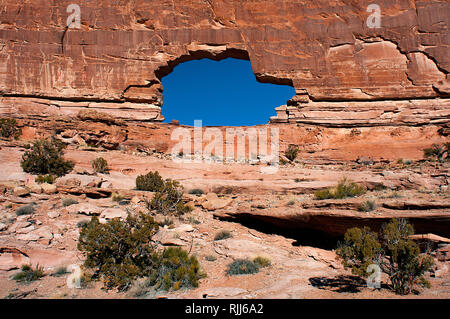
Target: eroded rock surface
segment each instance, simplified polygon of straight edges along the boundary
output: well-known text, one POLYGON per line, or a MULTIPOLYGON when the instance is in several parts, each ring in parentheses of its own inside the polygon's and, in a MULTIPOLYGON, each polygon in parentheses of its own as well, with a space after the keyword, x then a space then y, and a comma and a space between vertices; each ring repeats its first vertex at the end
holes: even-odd
MULTIPOLYGON (((450 66, 448 27, 450 19, 450 4, 445 1, 380 1, 381 18, 379 27, 368 27, 370 1, 317 1, 313 4, 307 0, 222 1, 217 0, 135 1, 126 5, 106 0, 91 1, 80 4, 81 28, 67 28, 67 1, 56 1, 51 7, 35 1, 2 1, 0 15, 0 58, 3 62, 0 67, 0 113, 26 117, 47 116, 61 113, 75 115, 81 110, 102 110, 118 118, 161 121, 162 91, 161 78, 171 72, 174 66, 182 62, 205 57, 215 59, 230 57, 250 60, 258 81, 292 85, 297 93, 271 121, 311 123, 332 126, 360 126, 441 123, 449 122, 449 86, 448 73, 450 66)), ((109 141, 111 148, 120 143, 120 139, 109 141)))

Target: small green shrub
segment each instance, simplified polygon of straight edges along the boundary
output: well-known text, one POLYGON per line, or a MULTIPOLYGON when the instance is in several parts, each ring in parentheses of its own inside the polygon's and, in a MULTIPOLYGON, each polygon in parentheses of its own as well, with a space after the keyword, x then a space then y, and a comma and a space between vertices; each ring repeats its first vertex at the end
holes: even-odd
POLYGON ((329 189, 319 190, 315 192, 315 199, 321 200, 326 199, 341 199, 349 197, 355 197, 363 195, 367 190, 362 186, 350 181, 344 178, 339 181, 337 186, 333 188, 329 189))
POLYGON ((111 200, 115 202, 119 202, 124 199, 124 195, 123 197, 122 195, 115 192, 114 191, 111 195, 111 200))
POLYGON ((259 266, 259 268, 263 268, 267 267, 271 265, 271 261, 270 259, 266 257, 259 256, 255 258, 254 257, 253 262, 259 266))
POLYGON ((315 199, 320 200, 322 200, 334 198, 334 196, 333 192, 329 189, 325 189, 321 190, 317 190, 314 194, 315 199))
POLYGON ((1 118, 0 121, 0 136, 4 138, 12 138, 17 139, 21 134, 21 130, 17 127, 17 123, 15 119, 7 118, 1 118))
POLYGON ((161 226, 162 227, 166 226, 170 227, 169 226, 173 225, 173 220, 171 218, 165 217, 162 221, 158 223, 160 227, 161 226))
POLYGON ((63 276, 70 273, 67 269, 67 267, 64 266, 58 267, 53 274, 50 275, 53 276, 58 277, 63 276))
POLYGON ((221 230, 215 235, 214 240, 217 241, 227 239, 233 237, 230 231, 225 230, 221 230))
POLYGON ((282 156, 281 158, 280 156, 279 161, 281 165, 285 165, 289 163, 290 162, 286 161, 282 156))
POLYGON ((183 199, 183 188, 178 181, 168 179, 164 181, 163 180, 163 184, 160 188, 154 195, 151 201, 147 201, 147 207, 150 211, 155 210, 155 211, 164 215, 170 214, 181 215, 188 212, 193 211, 191 207, 184 204, 183 199))
POLYGON ((72 206, 70 205, 78 204, 78 201, 71 198, 66 198, 62 200, 62 205, 65 207, 72 206))
POLYGON ((120 199, 122 200, 118 201, 118 204, 122 206, 127 205, 128 205, 132 202, 130 200, 126 199, 120 199))
POLYGON ((397 164, 404 165, 411 165, 413 161, 409 159, 398 159, 397 162, 397 164))
POLYGON ((22 155, 21 166, 25 172, 39 175, 50 174, 58 176, 62 176, 70 172, 74 166, 74 162, 64 160, 63 155, 63 150, 67 147, 64 143, 54 137, 50 139, 43 139, 35 141, 30 149, 28 150, 22 155))
POLYGON ((375 201, 373 200, 368 200, 366 201, 365 201, 359 205, 358 210, 364 212, 370 212, 376 209, 377 207, 377 205, 375 201))
POLYGON ((288 206, 293 206, 294 205, 296 201, 293 199, 289 200, 286 204, 288 206))
POLYGON ((149 172, 148 174, 144 175, 139 175, 136 179, 136 189, 139 190, 155 192, 161 191, 161 190, 164 186, 165 183, 161 176, 160 176, 158 171, 154 171, 156 172, 149 172))
POLYGON ((34 270, 31 265, 25 265, 27 264, 23 265, 22 264, 21 271, 13 276, 12 279, 21 282, 29 283, 38 280, 45 275, 42 267, 38 267, 40 266, 38 264, 34 270))
POLYGON ((236 275, 242 275, 258 273, 259 271, 259 265, 247 259, 237 259, 228 266, 227 274, 231 276, 236 275))
POLYGON ((82 220, 78 222, 77 223, 77 228, 82 228, 88 225, 89 224, 89 220, 82 220))
POLYGON ((198 287, 198 281, 206 275, 201 271, 199 262, 195 256, 189 256, 187 252, 178 247, 168 247, 162 254, 148 279, 148 285, 153 287, 157 290, 162 290, 167 291, 174 290, 178 290, 182 288, 189 288, 198 287))
POLYGON ((109 171, 108 164, 107 162, 104 158, 100 157, 99 157, 92 161, 92 167, 94 171, 94 172, 99 173, 107 174, 109 171))
POLYGON ((190 216, 185 220, 191 224, 197 225, 201 223, 201 222, 196 219, 195 217, 191 216, 190 216))
POLYGON ((285 157, 291 161, 291 162, 295 160, 297 158, 299 150, 297 146, 291 145, 289 145, 289 146, 285 153, 285 157))
POLYGON ((375 191, 382 191, 388 188, 382 183, 379 183, 378 185, 377 183, 373 189, 375 191))
POLYGON ((205 260, 212 262, 216 261, 217 259, 215 256, 211 255, 207 255, 206 257, 205 255, 205 260))
POLYGON ((204 191, 201 189, 195 188, 197 189, 193 189, 189 190, 189 194, 193 195, 197 195, 199 196, 204 194, 204 191))
POLYGON ((53 184, 55 181, 57 177, 51 174, 46 174, 48 175, 39 175, 36 179, 35 177, 35 182, 39 184, 47 183, 49 184, 53 184))
POLYGON ((423 275, 430 270, 434 262, 431 256, 427 254, 421 254, 419 246, 409 237, 415 233, 412 225, 408 224, 405 219, 393 219, 387 224, 383 225, 380 236, 373 232, 368 227, 360 228, 350 228, 345 234, 344 241, 339 243, 336 252, 343 264, 345 268, 351 268, 353 274, 363 277, 369 277, 368 266, 372 264, 378 265, 381 271, 389 277, 390 283, 390 287, 395 293, 403 295, 410 293, 416 284, 429 288, 429 283, 423 275))
POLYGON ((100 223, 98 217, 94 216, 88 224, 82 227, 79 238, 78 249, 86 255, 85 266, 94 270, 96 275, 102 278, 105 286, 108 289, 116 287, 121 291, 128 289, 136 277, 144 277, 150 275, 152 272, 158 257, 151 240, 152 236, 157 232, 158 226, 150 216, 144 214, 132 215, 130 214, 125 221, 115 218, 104 224, 100 223))
POLYGON ((19 208, 15 211, 16 216, 29 215, 33 214, 34 212, 34 205, 32 204, 28 204, 30 205, 26 205, 19 208))

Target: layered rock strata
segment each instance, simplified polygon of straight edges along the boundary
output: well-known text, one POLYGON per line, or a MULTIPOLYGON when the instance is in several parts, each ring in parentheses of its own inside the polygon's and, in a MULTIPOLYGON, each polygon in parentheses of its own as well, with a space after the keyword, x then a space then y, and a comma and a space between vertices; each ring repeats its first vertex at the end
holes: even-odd
POLYGON ((409 124, 418 125, 449 122, 449 72, 450 67, 449 42, 450 2, 435 0, 422 1, 404 0, 377 1, 379 12, 370 7, 373 1, 360 0, 352 1, 264 0, 260 1, 194 0, 113 2, 109 0, 84 1, 79 4, 80 25, 78 29, 76 13, 70 2, 59 0, 49 3, 38 0, 17 1, 5 0, 0 6, 0 113, 24 117, 49 114, 74 113, 86 108, 101 109, 126 120, 162 121, 163 91, 161 79, 172 71, 177 64, 193 59, 208 58, 218 60, 230 57, 250 60, 258 81, 293 86, 297 93, 271 120, 275 122, 295 122, 334 126, 367 126, 409 124))

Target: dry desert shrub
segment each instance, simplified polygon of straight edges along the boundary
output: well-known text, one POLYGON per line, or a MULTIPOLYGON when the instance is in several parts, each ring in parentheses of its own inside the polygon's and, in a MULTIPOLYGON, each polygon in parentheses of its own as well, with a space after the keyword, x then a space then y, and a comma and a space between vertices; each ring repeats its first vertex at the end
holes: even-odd
POLYGON ((105 174, 109 173, 108 163, 107 162, 104 158, 100 157, 99 157, 92 161, 92 167, 95 173, 101 173, 105 174))
POLYGON ((0 121, 0 137, 7 138, 7 139, 12 138, 17 139, 21 134, 21 130, 17 127, 17 123, 15 119, 9 118, 1 118, 0 121))
POLYGON ((35 141, 31 147, 22 155, 21 166, 24 172, 40 175, 50 174, 58 176, 62 176, 69 173, 73 168, 75 164, 71 161, 65 160, 63 156, 63 151, 66 147, 65 143, 53 137, 49 139, 42 139, 35 141))
POLYGON ((343 179, 339 181, 337 186, 333 188, 329 188, 324 190, 319 190, 315 192, 315 199, 321 200, 328 199, 341 199, 351 197, 355 197, 363 195, 366 191, 365 187, 357 184, 348 180, 345 176, 343 179))

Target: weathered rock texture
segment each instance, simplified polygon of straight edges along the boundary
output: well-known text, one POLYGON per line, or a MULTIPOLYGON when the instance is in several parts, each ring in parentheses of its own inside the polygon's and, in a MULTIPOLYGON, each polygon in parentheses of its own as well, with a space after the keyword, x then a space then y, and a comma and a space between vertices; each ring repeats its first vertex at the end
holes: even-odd
POLYGON ((229 57, 249 59, 258 81, 292 85, 297 94, 278 112, 279 116, 272 118, 272 122, 297 122, 336 126, 358 126, 442 123, 450 119, 449 84, 450 57, 449 46, 450 3, 446 1, 383 0, 377 1, 381 9, 381 28, 369 28, 366 23, 371 13, 366 10, 373 0, 321 0, 312 2, 308 0, 262 0, 258 1, 204 0, 162 0, 122 2, 103 0, 80 2, 81 28, 66 28, 70 1, 57 0, 50 3, 40 0, 27 1, 4 0, 0 5, 0 113, 26 117, 30 114, 44 116, 57 113, 77 113, 81 108, 107 109, 110 114, 126 119, 161 120, 162 92, 161 78, 170 73, 174 66, 185 61, 202 58, 221 59, 229 57))

